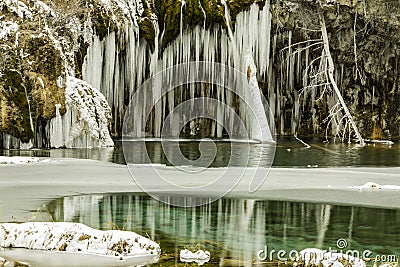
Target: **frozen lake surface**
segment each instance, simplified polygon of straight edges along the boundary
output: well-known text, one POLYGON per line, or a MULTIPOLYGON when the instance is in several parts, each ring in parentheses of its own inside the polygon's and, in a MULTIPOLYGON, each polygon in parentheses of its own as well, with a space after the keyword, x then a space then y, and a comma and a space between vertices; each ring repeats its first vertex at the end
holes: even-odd
MULTIPOLYGON (((193 208, 170 207, 143 194, 130 175, 124 160, 121 147, 102 149, 72 149, 16 151, 2 151, 3 155, 51 157, 51 161, 44 159, 24 164, 10 164, 0 165, 0 218, 1 222, 52 221, 82 222, 96 229, 109 229, 117 227, 121 229, 134 231, 144 236, 148 235, 160 245, 163 252, 160 261, 172 266, 179 257, 179 251, 186 248, 192 251, 200 249, 211 251, 211 263, 227 266, 247 265, 256 257, 256 253, 267 245, 271 249, 292 249, 301 250, 308 247, 335 248, 337 239, 345 239, 350 249, 367 249, 376 254, 399 255, 398 246, 400 239, 397 227, 400 222, 400 167, 400 149, 397 143, 391 146, 378 144, 360 148, 345 144, 333 144, 311 143, 311 148, 307 149, 296 141, 278 142, 274 164, 265 183, 254 193, 248 193, 252 167, 259 164, 263 157, 259 155, 246 161, 238 156, 230 171, 243 172, 243 165, 250 166, 237 186, 224 198, 204 206, 193 208), (65 157, 86 158, 90 159, 69 159, 65 157)), ((211 168, 199 173, 197 179, 188 180, 184 172, 177 172, 162 155, 159 142, 147 142, 146 148, 154 165, 139 165, 133 172, 144 175, 154 169, 164 175, 169 175, 178 183, 189 186, 200 185, 216 174, 226 172, 226 155, 231 149, 231 145, 241 147, 242 143, 217 142, 218 152, 211 168)), ((188 203, 201 199, 210 198, 225 188, 215 188, 215 192, 201 190, 189 196, 185 195, 185 190, 162 192, 155 179, 149 178, 154 190, 167 198, 175 198, 188 203)), ((182 153, 192 160, 200 156, 195 142, 186 141, 181 144, 182 153)), ((253 154, 260 150, 260 144, 251 144, 250 148, 253 154)), ((139 156, 144 148, 132 143, 139 156)))

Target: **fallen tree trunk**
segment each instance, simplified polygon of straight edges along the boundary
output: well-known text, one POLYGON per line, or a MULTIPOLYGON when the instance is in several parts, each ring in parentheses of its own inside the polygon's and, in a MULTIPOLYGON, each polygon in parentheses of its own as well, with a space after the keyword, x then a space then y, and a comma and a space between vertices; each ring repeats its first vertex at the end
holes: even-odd
POLYGON ((319 14, 320 19, 324 50, 328 61, 328 74, 329 80, 337 96, 345 114, 345 116, 351 124, 354 131, 357 139, 360 143, 360 145, 364 146, 365 145, 364 140, 361 135, 349 110, 341 94, 334 77, 334 64, 333 59, 330 52, 329 45, 329 41, 326 28, 324 17, 321 11, 319 14))

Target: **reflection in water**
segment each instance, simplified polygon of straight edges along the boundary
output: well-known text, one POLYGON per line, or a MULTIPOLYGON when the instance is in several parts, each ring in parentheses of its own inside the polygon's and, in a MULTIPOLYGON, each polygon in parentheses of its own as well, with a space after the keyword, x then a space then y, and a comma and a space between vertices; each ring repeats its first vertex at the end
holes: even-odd
MULTIPOLYGON (((273 165, 287 167, 306 167, 313 166, 323 167, 366 166, 391 166, 398 167, 400 160, 400 145, 398 142, 391 146, 379 144, 373 145, 368 145, 363 148, 356 147, 352 144, 333 143, 325 144, 320 139, 303 139, 312 146, 308 150, 298 141, 291 138, 279 138, 277 141, 276 151, 273 165)), ((15 156, 30 156, 60 158, 82 158, 99 160, 121 164, 125 164, 125 160, 121 142, 115 141, 115 148, 75 149, 28 150, 0 150, 0 155, 15 156)), ((214 160, 211 165, 213 167, 224 167, 228 165, 232 152, 234 160, 230 164, 234 166, 257 166, 260 162, 262 166, 267 166, 271 159, 269 152, 268 145, 254 144, 250 144, 249 158, 246 157, 246 153, 241 153, 243 147, 248 145, 237 142, 220 141, 216 142, 217 152, 214 160)), ((140 142, 132 142, 128 147, 128 154, 131 149, 131 162, 143 163, 148 162, 144 156, 147 152, 150 158, 153 163, 169 164, 162 147, 161 143, 156 141, 148 141, 144 147, 140 142)), ((199 142, 186 141, 179 144, 182 153, 188 160, 195 160, 200 157, 199 146, 199 142)))
POLYGON ((251 144, 236 142, 216 142, 209 145, 205 141, 200 148, 200 142, 179 142, 173 141, 161 143, 161 142, 133 142, 124 142, 124 153, 126 162, 133 164, 139 164, 158 163, 177 166, 196 165, 196 161, 203 158, 210 160, 210 164, 204 164, 204 160, 200 161, 198 166, 220 167, 233 166, 260 166, 267 167, 271 166, 274 157, 275 145, 271 144, 251 144))
MULTIPOLYGON (((71 196, 56 200, 48 206, 56 221, 68 221, 81 222, 98 229, 110 229, 110 223, 121 229, 131 230, 143 235, 148 235, 154 240, 160 243, 163 253, 175 254, 174 262, 179 260, 179 249, 197 247, 211 252, 211 262, 223 266, 250 266, 258 251, 267 245, 269 249, 300 250, 309 247, 317 247, 325 249, 336 248, 336 241, 340 238, 345 238, 348 242, 350 249, 364 250, 368 249, 375 253, 399 254, 400 235, 398 228, 400 221, 400 210, 391 210, 327 205, 321 204, 298 203, 239 199, 221 199, 210 204, 194 208, 185 208, 169 206, 143 195, 116 195, 71 196), (232 264, 233 260, 241 264, 232 264)), ((186 197, 183 201, 192 201, 186 197)))
POLYGON ((90 159, 108 162, 118 161, 123 162, 123 155, 119 156, 119 153, 113 150, 119 150, 115 147, 105 147, 103 148, 81 149, 76 149, 72 148, 68 149, 50 149, 16 150, 0 150, 0 156, 16 156, 39 157, 64 158, 71 158, 90 159))

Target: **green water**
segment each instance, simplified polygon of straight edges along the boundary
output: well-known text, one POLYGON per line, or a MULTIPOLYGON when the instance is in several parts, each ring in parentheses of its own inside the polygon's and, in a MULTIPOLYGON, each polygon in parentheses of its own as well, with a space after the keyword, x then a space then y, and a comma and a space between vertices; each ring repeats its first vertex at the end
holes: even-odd
POLYGON ((179 250, 186 248, 207 250, 211 252, 211 261, 208 266, 250 266, 257 257, 257 252, 267 246, 268 250, 281 250, 290 251, 313 247, 338 249, 336 243, 338 239, 345 239, 348 245, 343 251, 357 250, 361 253, 366 250, 371 250, 371 257, 378 255, 400 255, 400 210, 379 209, 321 204, 250 200, 225 198, 204 206, 193 208, 185 208, 169 206, 143 195, 114 194, 107 195, 70 196, 53 201, 49 206, 50 211, 56 221, 64 221, 81 222, 98 229, 119 229, 132 230, 154 240, 160 244, 163 253, 160 262, 167 266, 172 266, 179 261, 179 250))

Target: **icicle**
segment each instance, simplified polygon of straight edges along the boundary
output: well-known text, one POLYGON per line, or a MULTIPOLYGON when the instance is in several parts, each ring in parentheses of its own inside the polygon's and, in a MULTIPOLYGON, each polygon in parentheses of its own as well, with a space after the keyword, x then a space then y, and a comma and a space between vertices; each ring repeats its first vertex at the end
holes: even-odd
POLYGON ((103 57, 103 46, 98 36, 94 35, 92 41, 91 45, 88 49, 82 68, 82 78, 94 87, 98 89, 101 87, 103 62, 104 58, 103 57))
MULTIPOLYGON (((21 85, 24 89, 27 103, 28 107, 28 109, 30 125, 32 133, 34 132, 33 122, 31 110, 30 102, 26 87, 25 87, 24 83, 21 83, 21 85)), ((43 85, 43 80, 42 83, 43 85)))
POLYGON ((186 1, 185 0, 181 0, 180 15, 180 33, 181 41, 181 45, 183 45, 182 42, 183 44, 182 40, 183 34, 183 9, 186 3, 186 1))
MULTIPOLYGON (((317 243, 317 247, 320 248, 323 246, 326 233, 327 230, 330 223, 330 218, 332 205, 321 205, 320 213, 319 215, 319 219, 317 216, 317 224, 318 234, 317 243)), ((318 212, 316 215, 318 216, 318 212)))
POLYGON ((261 93, 259 89, 257 80, 256 76, 257 70, 255 66, 254 61, 251 55, 247 54, 245 61, 245 65, 250 72, 249 77, 250 88, 250 92, 249 99, 246 99, 247 102, 251 104, 250 106, 255 117, 251 118, 251 122, 245 122, 250 124, 251 133, 250 138, 261 141, 271 141, 273 140, 266 115, 265 114, 264 106, 260 95, 261 93))
MULTIPOLYGON (((229 10, 225 0, 221 0, 221 2, 224 6, 225 10, 225 13, 224 13, 227 26, 229 38, 230 38, 233 51, 235 53, 238 53, 239 51, 236 45, 235 39, 231 28, 230 16, 229 15, 229 10)), ((235 58, 235 54, 234 55, 235 58)))
POLYGON ((50 121, 50 147, 59 148, 64 146, 65 145, 64 141, 64 137, 62 121, 61 115, 59 109, 61 108, 61 104, 57 104, 55 105, 56 111, 56 117, 50 121))
MULTIPOLYGON (((225 9, 225 18, 227 22, 227 32, 218 27, 206 31, 205 25, 185 30, 183 23, 183 13, 185 4, 183 0, 180 9, 180 36, 165 48, 162 54, 159 54, 159 42, 164 35, 159 33, 157 17, 151 16, 155 32, 155 49, 148 64, 149 52, 145 39, 139 39, 136 18, 132 16, 133 21, 125 25, 117 32, 112 32, 101 41, 95 34, 90 39, 91 43, 83 64, 83 79, 102 92, 113 109, 114 129, 118 126, 117 119, 121 120, 124 110, 124 99, 130 98, 148 77, 148 74, 152 75, 161 69, 165 69, 176 64, 193 61, 217 61, 239 69, 247 68, 244 57, 249 52, 256 67, 253 79, 257 80, 257 74, 261 77, 265 75, 269 66, 271 15, 269 11, 269 0, 261 11, 257 4, 253 4, 248 11, 241 12, 236 19, 235 32, 232 31, 227 3, 223 1, 225 9), (124 57, 119 54, 121 50, 125 49, 124 57), (247 31, 250 27, 255 31, 247 31), (129 93, 127 97, 124 92, 129 93)), ((134 109, 135 123, 132 135, 143 136, 146 123, 152 134, 159 136, 161 124, 167 114, 173 110, 175 104, 196 96, 199 92, 208 96, 216 96, 224 103, 232 105, 234 98, 229 92, 222 92, 211 82, 210 92, 203 92, 204 88, 193 84, 178 92, 169 92, 166 97, 161 97, 160 103, 155 106, 155 116, 149 121, 144 121, 145 112, 153 97, 160 96, 159 88, 153 83, 153 92, 144 92, 134 109)), ((227 120, 225 110, 217 110, 221 120, 227 120)), ((216 130, 216 135, 221 136, 223 131, 214 124, 212 131, 216 130)), ((136 8, 140 16, 140 3, 136 2, 136 8)), ((173 79, 173 73, 167 73, 168 79, 173 79)), ((199 9, 204 10, 199 0, 199 9)), ((225 75, 221 73, 222 84, 225 75)), ((207 16, 203 11, 205 21, 207 16)), ((247 123, 252 124, 249 118, 247 123)), ((278 96, 274 96, 276 100, 278 96)))
POLYGON ((206 17, 207 19, 206 13, 201 3, 201 0, 199 0, 199 7, 202 12, 204 16, 204 20, 203 27, 204 31, 206 28, 206 17))

